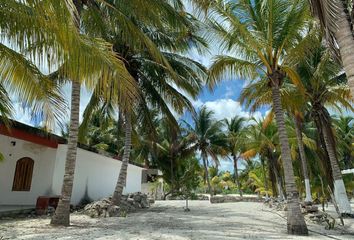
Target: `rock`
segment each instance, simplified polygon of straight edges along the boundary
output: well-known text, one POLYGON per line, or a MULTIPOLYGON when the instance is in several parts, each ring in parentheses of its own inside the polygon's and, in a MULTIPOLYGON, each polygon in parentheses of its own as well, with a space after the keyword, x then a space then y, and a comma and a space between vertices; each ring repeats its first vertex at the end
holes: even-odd
POLYGON ((104 198, 86 205, 83 210, 84 214, 88 215, 94 218, 103 217, 115 217, 126 216, 126 212, 131 212, 143 208, 148 208, 150 205, 147 195, 139 192, 135 193, 132 193, 128 195, 123 195, 120 206, 111 206, 111 198, 104 198))
POLYGON ((148 208, 150 205, 148 201, 148 200, 143 198, 141 202, 140 201, 141 208, 148 208))
POLYGON ((197 195, 197 200, 209 200, 209 196, 205 195, 197 195))
POLYGON ((314 205, 312 206, 306 206, 305 209, 307 213, 314 213, 318 212, 318 207, 314 205))
POLYGON ((120 217, 121 213, 120 208, 119 206, 114 206, 110 205, 107 209, 108 215, 110 217, 120 217))
POLYGON ((135 195, 132 197, 135 202, 141 202, 142 198, 143 197, 139 194, 135 195))

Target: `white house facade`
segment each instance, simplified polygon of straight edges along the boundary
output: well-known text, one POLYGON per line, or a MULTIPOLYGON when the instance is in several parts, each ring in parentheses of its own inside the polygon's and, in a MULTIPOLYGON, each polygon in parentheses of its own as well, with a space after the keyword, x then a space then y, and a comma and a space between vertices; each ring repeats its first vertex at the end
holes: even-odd
MULTIPOLYGON (((63 179, 67 147, 65 139, 57 136, 14 121, 9 130, 0 122, 0 151, 4 159, 0 163, 0 205, 35 206, 38 196, 51 196, 60 195, 63 179)), ((78 149, 72 198, 72 204, 76 205, 84 198, 88 198, 94 200, 111 195, 113 193, 121 165, 121 161, 117 159, 97 153, 86 147, 79 147, 78 149)), ((128 193, 141 191, 142 172, 144 168, 134 164, 129 164, 128 169, 127 181, 124 192, 128 193)))

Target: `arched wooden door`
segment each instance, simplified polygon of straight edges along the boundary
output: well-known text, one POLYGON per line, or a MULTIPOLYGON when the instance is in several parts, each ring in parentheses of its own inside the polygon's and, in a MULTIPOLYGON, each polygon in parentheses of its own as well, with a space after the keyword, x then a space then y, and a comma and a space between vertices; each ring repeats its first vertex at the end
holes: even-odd
POLYGON ((30 191, 32 179, 33 172, 34 160, 28 157, 24 157, 24 158, 19 159, 16 164, 16 166, 13 183, 12 191, 30 191))

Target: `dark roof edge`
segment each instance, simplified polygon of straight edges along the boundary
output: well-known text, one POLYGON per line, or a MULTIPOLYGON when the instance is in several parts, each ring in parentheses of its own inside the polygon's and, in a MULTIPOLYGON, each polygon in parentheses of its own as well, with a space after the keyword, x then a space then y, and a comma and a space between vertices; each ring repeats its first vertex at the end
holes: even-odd
MULTIPOLYGON (((57 135, 35 127, 19 122, 15 120, 9 119, 8 121, 10 125, 10 127, 24 131, 28 133, 34 134, 34 135, 56 141, 60 144, 67 144, 67 139, 63 137, 57 135)), ((78 143, 78 147, 85 150, 104 156, 120 161, 122 160, 118 158, 118 157, 112 154, 105 151, 100 151, 94 148, 84 144, 80 143, 78 143)), ((145 168, 144 165, 137 163, 129 161, 129 164, 134 165, 141 168, 145 168)), ((5 124, 0 115, 0 125, 5 124)))
MULTIPOLYGON (((67 143, 67 141, 65 138, 38 128, 10 119, 8 121, 10 129, 11 128, 12 128, 24 131, 49 140, 54 140, 61 144, 67 143)), ((5 123, 0 115, 0 125, 5 125, 5 123)))

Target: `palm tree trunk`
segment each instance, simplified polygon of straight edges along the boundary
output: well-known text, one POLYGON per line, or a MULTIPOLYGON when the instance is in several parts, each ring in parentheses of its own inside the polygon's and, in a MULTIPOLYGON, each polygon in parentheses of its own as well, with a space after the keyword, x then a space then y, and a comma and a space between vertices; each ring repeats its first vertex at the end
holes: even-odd
POLYGON ((202 161, 203 159, 203 164, 205 172, 205 179, 207 183, 208 187, 209 194, 212 196, 213 194, 212 188, 210 182, 208 170, 207 161, 206 157, 205 157, 203 153, 202 161))
POLYGON ((264 185, 266 194, 266 199, 270 198, 269 197, 268 192, 268 180, 266 176, 265 163, 264 159, 261 156, 261 161, 263 176, 264 185))
POLYGON ((339 207, 340 212, 343 214, 351 214, 352 212, 351 208, 350 203, 347 196, 345 187, 337 159, 334 145, 330 138, 330 131, 332 131, 330 127, 324 124, 322 125, 323 129, 323 134, 324 140, 329 157, 331 165, 332 170, 332 174, 334 182, 334 193, 335 199, 339 207))
POLYGON ((80 83, 73 81, 72 84, 71 102, 70 121, 69 134, 68 143, 68 147, 66 157, 65 170, 62 188, 61 195, 58 205, 54 214, 51 220, 51 225, 57 225, 68 226, 70 223, 70 202, 72 193, 74 178, 76 159, 77 152, 78 134, 79 122, 80 100, 80 83))
POLYGON ((173 195, 174 191, 174 186, 175 188, 174 182, 175 184, 174 177, 174 163, 173 159, 174 160, 172 156, 172 154, 169 156, 171 156, 170 160, 170 164, 171 180, 171 191, 173 195))
POLYGON ((302 136, 301 127, 301 121, 295 116, 294 115, 295 128, 297 141, 299 150, 301 163, 304 177, 306 194, 305 198, 305 202, 310 202, 314 201, 312 199, 310 185, 308 172, 307 165, 307 161, 304 149, 302 136))
POLYGON ((272 163, 270 158, 268 157, 267 157, 269 162, 268 167, 268 172, 269 178, 271 182, 272 191, 273 193, 273 197, 275 197, 279 195, 276 185, 277 185, 277 181, 274 170, 274 167, 272 163))
POLYGON ((348 80, 348 84, 350 88, 351 92, 352 98, 354 98, 354 56, 353 52, 354 46, 354 41, 353 34, 351 30, 350 25, 347 18, 347 14, 345 13, 343 4, 341 0, 334 1, 337 5, 340 13, 337 17, 337 28, 335 31, 335 36, 337 44, 338 44, 344 69, 348 80))
POLYGON ((243 193, 241 188, 241 184, 239 180, 238 173, 237 160, 238 160, 236 156, 234 155, 233 154, 234 167, 234 171, 235 183, 236 183, 239 190, 240 195, 241 199, 243 197, 243 193))
POLYGON ((275 187, 274 188, 276 189, 277 195, 276 194, 275 196, 275 191, 274 193, 275 197, 276 196, 281 200, 285 200, 285 196, 282 185, 282 180, 280 174, 280 167, 272 152, 268 150, 269 151, 268 155, 269 153, 270 168, 269 170, 273 173, 275 181, 273 182, 273 186, 275 183, 275 187))
POLYGON ((129 163, 131 148, 131 136, 132 132, 131 119, 131 113, 127 112, 125 114, 125 140, 124 151, 122 159, 122 164, 120 170, 118 179, 112 198, 112 205, 120 205, 122 199, 123 189, 126 186, 127 172, 128 167, 129 163))
POLYGON ((282 185, 282 180, 280 174, 278 170, 275 165, 273 172, 274 171, 275 178, 276 182, 277 192, 278 192, 278 196, 282 201, 285 200, 285 196, 282 185))
POLYGON ((299 194, 296 187, 291 155, 284 117, 281 100, 279 85, 282 77, 276 75, 280 73, 275 72, 273 76, 272 83, 272 93, 273 107, 277 124, 280 143, 282 160, 283 164, 284 171, 287 200, 288 211, 287 212, 287 229, 289 234, 302 235, 308 235, 308 230, 303 216, 300 209, 299 198, 299 194))

